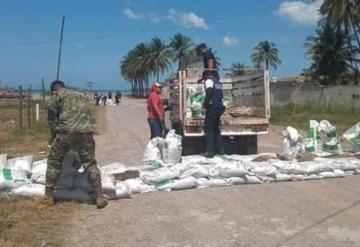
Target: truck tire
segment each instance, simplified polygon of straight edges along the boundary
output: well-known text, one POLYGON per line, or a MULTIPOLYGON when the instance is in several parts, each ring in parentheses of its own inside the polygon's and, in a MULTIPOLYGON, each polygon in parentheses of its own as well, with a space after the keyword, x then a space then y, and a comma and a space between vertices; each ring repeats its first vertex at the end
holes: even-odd
POLYGON ((238 154, 242 155, 253 154, 257 154, 257 135, 247 135, 247 136, 223 137, 225 149, 225 153, 228 154, 238 154))

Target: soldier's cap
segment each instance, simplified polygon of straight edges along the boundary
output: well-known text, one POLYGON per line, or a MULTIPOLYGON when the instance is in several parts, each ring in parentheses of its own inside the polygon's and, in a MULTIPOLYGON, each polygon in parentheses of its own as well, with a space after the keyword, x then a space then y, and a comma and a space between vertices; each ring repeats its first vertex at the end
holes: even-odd
POLYGON ((64 82, 63 82, 59 80, 56 80, 52 82, 50 87, 50 91, 53 92, 57 89, 55 88, 58 87, 64 88, 65 86, 64 82))

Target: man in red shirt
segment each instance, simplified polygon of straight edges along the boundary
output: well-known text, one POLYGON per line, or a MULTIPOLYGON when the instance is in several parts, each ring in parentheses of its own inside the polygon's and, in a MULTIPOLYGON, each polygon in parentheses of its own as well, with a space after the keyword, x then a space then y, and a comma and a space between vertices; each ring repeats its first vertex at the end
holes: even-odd
POLYGON ((147 107, 148 113, 148 121, 151 133, 151 139, 155 137, 162 137, 164 136, 163 132, 164 132, 163 128, 165 112, 162 98, 160 96, 163 85, 162 85, 158 83, 154 83, 151 88, 151 92, 148 98, 148 103, 147 107))

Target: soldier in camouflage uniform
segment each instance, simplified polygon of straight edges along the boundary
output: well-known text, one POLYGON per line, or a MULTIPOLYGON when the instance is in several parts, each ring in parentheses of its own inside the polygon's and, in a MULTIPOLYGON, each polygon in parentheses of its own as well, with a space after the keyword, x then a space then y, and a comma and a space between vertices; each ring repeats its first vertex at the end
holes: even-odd
POLYGON ((78 151, 82 165, 89 175, 89 182, 94 188, 96 199, 96 204, 98 208, 102 208, 107 205, 107 201, 103 194, 101 187, 101 178, 99 169, 96 165, 95 154, 95 143, 93 139, 93 120, 90 108, 90 101, 82 93, 69 89, 65 88, 65 84, 61 81, 54 81, 51 85, 51 89, 52 95, 51 100, 48 106, 48 118, 51 135, 51 145, 48 157, 48 164, 46 176, 46 190, 45 197, 48 204, 54 204, 53 193, 55 185, 59 179, 61 174, 61 168, 62 161, 68 151, 71 149, 78 151))

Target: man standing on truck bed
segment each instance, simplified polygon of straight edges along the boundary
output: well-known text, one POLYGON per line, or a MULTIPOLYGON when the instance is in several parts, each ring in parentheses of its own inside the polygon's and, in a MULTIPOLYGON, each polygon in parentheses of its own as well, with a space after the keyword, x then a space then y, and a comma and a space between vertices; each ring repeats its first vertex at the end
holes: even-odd
MULTIPOLYGON (((205 43, 200 43, 196 48, 196 52, 197 56, 202 56, 204 64, 204 70, 209 69, 209 70, 215 79, 220 80, 220 78, 219 74, 217 70, 217 63, 214 54, 213 54, 211 49, 207 47, 205 43)), ((204 78, 203 78, 199 80, 199 83, 202 79, 206 79, 204 78)))
POLYGON ((211 71, 205 70, 203 73, 203 77, 205 81, 205 90, 206 94, 205 99, 202 107, 206 110, 204 126, 204 129, 206 141, 206 152, 205 157, 210 158, 214 157, 215 154, 224 154, 224 146, 219 126, 220 124, 220 118, 223 113, 225 108, 222 101, 223 97, 222 86, 219 80, 212 75, 211 71))
POLYGON ((96 206, 101 209, 107 205, 107 200, 103 195, 100 172, 96 164, 95 155, 95 143, 93 137, 94 130, 93 125, 94 121, 91 112, 89 99, 83 94, 71 89, 65 88, 65 84, 61 81, 55 80, 51 85, 51 101, 48 107, 49 118, 49 122, 56 122, 56 124, 48 126, 55 128, 53 138, 48 157, 46 176, 46 182, 44 204, 50 205, 54 204, 53 192, 56 184, 60 177, 62 169, 62 162, 66 154, 71 148, 77 151, 85 171, 87 172, 90 185, 93 187, 95 194, 96 206))
POLYGON ((147 106, 148 114, 148 121, 150 129, 151 135, 150 139, 153 139, 155 137, 164 137, 164 119, 165 113, 163 101, 161 97, 160 96, 163 85, 161 85, 161 84, 157 82, 153 84, 151 88, 151 92, 148 98, 147 106))

